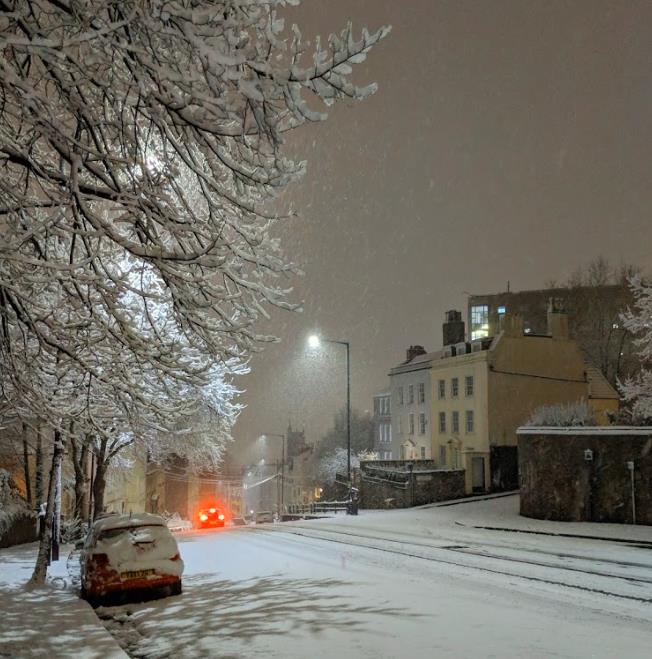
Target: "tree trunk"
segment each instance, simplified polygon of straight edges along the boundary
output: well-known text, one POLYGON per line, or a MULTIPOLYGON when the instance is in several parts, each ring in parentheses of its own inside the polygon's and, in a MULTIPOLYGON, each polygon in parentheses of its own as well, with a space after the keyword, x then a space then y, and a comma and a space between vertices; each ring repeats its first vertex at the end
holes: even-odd
POLYGON ((55 505, 55 490, 57 479, 57 473, 61 463, 64 449, 64 441, 60 432, 56 430, 54 436, 54 444, 48 489, 46 512, 44 523, 44 529, 40 541, 36 564, 30 582, 33 585, 40 585, 44 583, 50 556, 53 525, 53 520, 55 505))
POLYGON ((27 429, 24 421, 22 424, 22 439, 23 453, 24 473, 26 493, 26 499, 30 507, 33 507, 34 503, 32 495, 31 478, 29 464, 29 449, 26 436, 27 429))
POLYGON ((87 465, 89 449, 88 441, 84 440, 78 440, 71 436, 71 457, 73 464, 75 475, 75 485, 74 489, 75 493, 74 512, 74 516, 83 520, 87 519, 88 509, 88 505, 87 501, 88 487, 87 465))
POLYGON ((43 460, 42 437, 40 425, 37 427, 36 442, 36 462, 35 487, 36 507, 40 506, 44 501, 43 465, 43 460))
POLYGON ((104 498, 106 482, 106 473, 112 456, 109 447, 109 441, 105 438, 101 438, 95 454, 96 461, 95 477, 93 483, 93 519, 96 519, 98 515, 104 512, 104 498))

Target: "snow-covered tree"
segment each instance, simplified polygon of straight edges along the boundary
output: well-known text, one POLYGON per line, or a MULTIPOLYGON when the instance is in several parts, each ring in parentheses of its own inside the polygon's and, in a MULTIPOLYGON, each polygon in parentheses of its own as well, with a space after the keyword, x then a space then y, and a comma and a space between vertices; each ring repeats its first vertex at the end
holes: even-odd
POLYGON ((631 420, 635 423, 649 423, 652 418, 652 285, 637 276, 631 278, 630 282, 635 301, 634 309, 630 309, 620 317, 625 326, 635 337, 634 341, 642 368, 638 374, 618 384, 624 401, 631 411, 631 420))
POLYGON ((297 269, 283 255, 274 231, 284 216, 271 201, 302 174, 305 164, 289 159, 282 150, 286 133, 306 123, 325 119, 324 107, 339 99, 364 99, 375 86, 357 87, 351 80, 351 70, 389 30, 385 28, 356 37, 351 26, 310 48, 295 25, 288 31, 278 11, 295 0, 120 0, 7 0, 0 15, 0 272, 0 404, 22 418, 43 420, 54 432, 53 464, 58 462, 70 437, 87 437, 110 454, 135 439, 148 441, 173 430, 182 438, 183 424, 205 406, 225 419, 218 437, 229 431, 228 408, 234 394, 227 383, 242 368, 251 352, 273 338, 256 332, 256 322, 272 308, 293 309, 287 277, 297 269))

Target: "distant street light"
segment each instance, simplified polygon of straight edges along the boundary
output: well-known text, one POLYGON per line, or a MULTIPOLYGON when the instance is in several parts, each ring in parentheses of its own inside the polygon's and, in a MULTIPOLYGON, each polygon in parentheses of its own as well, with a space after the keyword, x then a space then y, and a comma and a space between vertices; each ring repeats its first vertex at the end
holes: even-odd
POLYGON ((265 442, 268 437, 280 438, 282 441, 282 449, 281 472, 280 508, 279 513, 282 516, 284 508, 284 478, 285 456, 285 435, 281 434, 268 433, 260 436, 259 441, 265 442))
POLYGON ((321 347, 322 342, 332 343, 345 346, 346 352, 347 395, 346 411, 347 417, 347 477, 349 485, 349 497, 351 497, 351 487, 352 483, 351 476, 351 414, 350 391, 350 342, 342 340, 335 340, 323 338, 316 335, 311 335, 308 339, 308 344, 310 348, 317 349, 321 347))

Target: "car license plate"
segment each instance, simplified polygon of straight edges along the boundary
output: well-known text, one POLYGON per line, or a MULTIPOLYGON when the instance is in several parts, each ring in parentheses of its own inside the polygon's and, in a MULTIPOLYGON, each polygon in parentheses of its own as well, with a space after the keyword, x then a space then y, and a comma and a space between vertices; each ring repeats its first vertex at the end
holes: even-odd
POLYGON ((129 580, 141 578, 149 576, 155 574, 155 569, 147 569, 145 570, 141 570, 122 572, 120 576, 124 580, 129 580))

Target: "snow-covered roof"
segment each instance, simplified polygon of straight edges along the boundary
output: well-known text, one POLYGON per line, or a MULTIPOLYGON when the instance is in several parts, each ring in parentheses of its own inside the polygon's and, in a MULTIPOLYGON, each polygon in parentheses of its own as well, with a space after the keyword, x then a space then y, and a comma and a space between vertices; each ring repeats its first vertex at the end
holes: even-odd
POLYGON ((153 526, 165 526, 166 522, 161 516, 148 513, 139 513, 130 515, 108 515, 95 521, 92 528, 97 531, 101 531, 124 528, 129 528, 148 525, 153 526))

